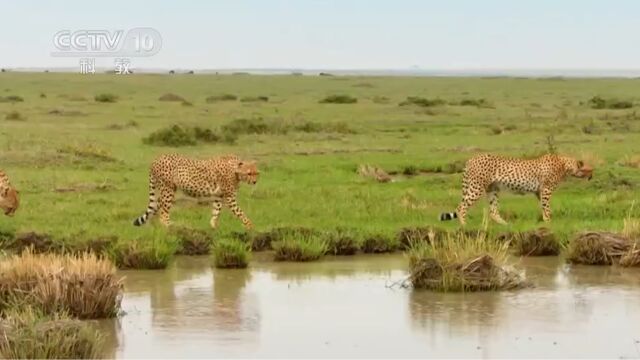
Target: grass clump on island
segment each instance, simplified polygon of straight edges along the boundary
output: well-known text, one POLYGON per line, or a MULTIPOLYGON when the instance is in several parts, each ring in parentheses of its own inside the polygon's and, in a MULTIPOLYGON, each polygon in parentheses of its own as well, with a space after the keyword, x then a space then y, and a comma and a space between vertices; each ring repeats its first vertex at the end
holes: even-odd
POLYGON ((216 243, 213 247, 213 255, 212 255, 214 266, 218 268, 246 268, 249 264, 251 252, 249 244, 237 239, 230 238, 228 239, 222 239, 216 242, 216 243))
POLYGON ((363 239, 361 244, 361 248, 362 252, 367 253, 379 254, 380 253, 390 253, 395 251, 400 248, 400 244, 397 238, 380 233, 366 234, 363 239))
POLYGON ((104 341, 102 335, 90 323, 72 318, 64 313, 58 313, 47 315, 36 309, 28 307, 20 310, 13 309, 5 314, 4 319, 0 321, 0 357, 4 359, 93 359, 100 358, 104 341))
POLYGON ((113 245, 108 251, 110 257, 119 269, 165 269, 173 258, 179 247, 175 238, 155 237, 152 240, 144 239, 122 240, 113 245))
POLYGON ((570 243, 567 249, 566 257, 568 262, 577 264, 598 265, 611 265, 617 263, 623 255, 627 254, 632 247, 633 243, 630 239, 622 235, 609 232, 602 232, 591 231, 584 232, 576 236, 570 243))
POLYGON ((28 306, 40 311, 44 314, 51 314, 59 312, 67 313, 71 316, 82 319, 108 318, 116 316, 120 309, 123 283, 121 278, 116 273, 116 269, 112 263, 105 259, 101 259, 92 254, 70 255, 44 254, 35 254, 30 251, 26 251, 21 254, 12 256, 0 262, 0 309, 3 313, 14 307, 22 308, 28 306))
POLYGON ((485 235, 469 236, 461 233, 456 235, 451 234, 443 240, 432 243, 424 242, 415 242, 407 252, 409 260, 410 275, 409 280, 415 289, 427 289, 439 291, 474 291, 505 290, 519 288, 528 285, 523 272, 516 269, 509 261, 508 244, 489 240, 485 235))
POLYGON ((360 250, 361 242, 354 230, 339 228, 332 231, 326 232, 323 236, 326 246, 326 254, 333 255, 355 255, 360 250))
POLYGON ((286 235, 282 239, 272 243, 271 246, 274 251, 274 261, 293 261, 302 262, 318 260, 327 252, 328 247, 326 242, 321 236, 315 235, 286 235))
POLYGON ((179 227, 172 229, 172 233, 176 238, 178 243, 178 247, 176 251, 176 255, 205 255, 210 253, 210 249, 213 243, 213 237, 211 231, 193 229, 185 227, 179 227))

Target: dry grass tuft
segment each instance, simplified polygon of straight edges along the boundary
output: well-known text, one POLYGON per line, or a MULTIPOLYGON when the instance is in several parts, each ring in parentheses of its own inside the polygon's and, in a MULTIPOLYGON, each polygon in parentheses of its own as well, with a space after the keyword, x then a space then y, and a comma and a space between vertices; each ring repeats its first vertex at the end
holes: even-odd
POLYGON ((617 234, 606 232, 584 232, 571 241, 568 248, 567 255, 567 260, 572 263, 595 265, 611 265, 618 261, 621 257, 627 253, 632 246, 632 241, 625 237, 617 234))
POLYGON ((538 228, 540 229, 513 234, 510 242, 514 250, 516 255, 525 256, 552 256, 559 255, 562 247, 559 241, 549 229, 545 228, 538 228))
POLYGON ((386 172, 380 168, 368 164, 360 165, 357 172, 361 176, 374 179, 377 181, 382 183, 391 182, 392 180, 391 176, 386 172))
POLYGON ((36 254, 30 251, 25 251, 20 255, 12 256, 0 263, 0 307, 4 310, 12 306, 21 306, 28 305, 40 310, 45 314, 52 314, 58 312, 66 312, 72 316, 83 319, 107 318, 116 316, 120 308, 123 285, 121 277, 117 276, 115 267, 111 262, 91 254, 70 255, 36 254))

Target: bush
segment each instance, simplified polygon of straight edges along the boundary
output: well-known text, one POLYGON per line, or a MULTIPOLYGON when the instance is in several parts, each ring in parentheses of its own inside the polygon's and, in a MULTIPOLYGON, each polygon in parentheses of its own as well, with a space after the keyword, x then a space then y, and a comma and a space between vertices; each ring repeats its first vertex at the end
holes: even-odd
POLYGON ((166 268, 172 259, 178 248, 177 242, 164 239, 156 239, 149 241, 139 239, 128 241, 122 241, 116 244, 109 251, 109 255, 119 269, 162 269, 166 268))
POLYGON ((22 121, 26 120, 26 116, 25 118, 20 112, 16 111, 10 111, 10 112, 6 114, 5 119, 8 120, 18 121, 22 121))
POLYGON ((197 127, 189 127, 175 124, 171 126, 155 131, 148 136, 143 138, 143 142, 150 145, 178 147, 183 146, 193 146, 198 144, 198 142, 211 143, 222 143, 233 144, 237 139, 237 134, 225 131, 221 135, 209 129, 197 127))
POLYGON ((288 129, 282 122, 275 121, 267 122, 262 118, 252 118, 248 119, 242 118, 240 119, 236 119, 222 126, 222 132, 235 135, 252 134, 283 134, 287 133, 288 129))
POLYGON ((110 261, 99 258, 92 254, 71 255, 35 254, 29 251, 25 251, 20 255, 12 256, 0 263, 0 305, 3 311, 15 306, 31 306, 45 314, 52 314, 58 312, 65 312, 72 316, 83 319, 89 319, 115 317, 119 311, 122 293, 122 278, 117 276, 115 267, 110 261))
POLYGON ((429 107, 440 106, 445 104, 445 101, 441 99, 430 99, 419 97, 407 97, 406 100, 400 103, 399 106, 417 105, 418 106, 425 107, 429 107))
POLYGON ((330 133, 353 134, 357 132, 351 129, 347 123, 343 122, 326 123, 312 122, 307 121, 301 124, 296 125, 292 128, 296 131, 310 133, 320 133, 318 132, 330 133))
POLYGON ((19 311, 15 310, 8 313, 6 318, 0 324, 0 356, 5 359, 94 359, 101 358, 101 352, 103 344, 103 339, 98 330, 88 323, 83 321, 71 319, 67 315, 58 313, 48 316, 34 309, 29 308, 19 311))
POLYGON ((241 102, 268 102, 269 100, 270 99, 266 96, 245 96, 240 99, 241 102))
POLYGON ((160 101, 178 102, 182 102, 181 103, 186 101, 187 100, 178 95, 171 93, 167 93, 165 94, 164 94, 157 99, 160 101))
POLYGON ((14 95, 10 95, 5 97, 0 97, 0 103, 7 102, 13 102, 11 103, 18 102, 22 102, 25 100, 20 96, 14 95))
POLYGON ((199 230, 182 227, 178 227, 171 230, 176 237, 179 245, 176 254, 181 255, 204 255, 210 253, 210 248, 213 243, 213 237, 210 231, 199 230))
POLYGON ((221 94, 223 95, 210 96, 206 98, 206 103, 213 103, 223 101, 235 101, 237 100, 237 96, 232 94, 221 94))
POLYGON ((114 103, 117 101, 118 97, 114 94, 106 93, 102 93, 104 94, 99 94, 94 97, 95 102, 110 103, 114 103))
POLYGON ((593 96, 588 102, 589 106, 594 109, 625 109, 632 108, 634 104, 630 101, 626 101, 613 99, 605 99, 599 96, 593 96))
POLYGON ((414 243, 408 251, 410 274, 409 279, 414 288, 423 288, 441 291, 479 291, 513 289, 528 285, 524 277, 524 273, 516 270, 508 262, 508 244, 487 240, 485 236, 468 236, 460 234, 456 236, 450 235, 445 239, 433 243, 421 242, 414 243))
POLYGON ((296 236, 289 235, 284 237, 284 239, 274 242, 271 245, 274 251, 274 260, 279 261, 299 261, 301 262, 317 260, 321 258, 327 251, 327 244, 317 236, 296 236))
POLYGON ((249 245, 242 241, 235 239, 222 239, 213 246, 213 261, 216 268, 247 268, 250 258, 250 250, 249 245))
POLYGON ((489 107, 489 103, 485 100, 487 99, 480 98, 478 99, 464 99, 460 101, 457 105, 462 106, 468 106, 485 107, 489 107))
POLYGON ((348 104, 357 103, 357 98, 347 95, 330 95, 319 101, 319 103, 326 104, 326 103, 337 104, 348 104))

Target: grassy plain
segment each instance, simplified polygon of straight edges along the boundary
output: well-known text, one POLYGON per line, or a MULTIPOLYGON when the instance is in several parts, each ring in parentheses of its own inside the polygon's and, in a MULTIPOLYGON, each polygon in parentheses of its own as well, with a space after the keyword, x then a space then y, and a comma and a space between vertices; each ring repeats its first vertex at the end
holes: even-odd
MULTIPOLYGON (((0 217, 0 231, 47 233, 67 243, 114 235, 122 241, 150 242, 173 239, 156 221, 139 229, 131 223, 147 207, 149 163, 159 154, 173 152, 203 158, 230 153, 257 160, 262 174, 257 186, 243 185, 239 193, 239 204, 261 232, 277 227, 298 226, 324 230, 346 227, 369 233, 395 234, 401 227, 429 225, 456 230, 458 222, 439 223, 438 218, 442 211, 452 211, 460 199, 460 163, 479 151, 518 156, 541 154, 553 146, 558 152, 579 156, 596 168, 593 181, 569 180, 558 189, 552 200, 554 233, 571 234, 584 229, 621 231, 625 216, 637 217, 638 207, 631 206, 639 194, 640 79, 346 77, 223 75, 84 75, 49 73, 6 73, 0 74, 0 97, 18 95, 24 101, 0 101, 0 167, 8 173, 23 199, 15 218, 0 217), (174 148, 148 144, 142 141, 153 132, 176 124, 217 130, 237 119, 258 119, 269 124, 289 124, 288 132, 239 135, 234 145, 223 141, 174 148), (420 173, 414 176, 397 175, 392 182, 380 183, 356 173, 361 164, 370 164, 391 172, 420 173), (590 98, 629 100, 637 107, 622 109, 593 109, 590 98), (358 100, 342 104, 320 103, 333 95, 347 95, 358 100), (158 100, 169 93, 181 96, 187 102, 158 100), (116 94, 115 102, 100 102, 101 94, 116 94), (442 101, 407 101, 408 96, 442 101), (268 97, 267 101, 240 101, 268 97)), ((501 211, 509 226, 489 225, 496 232, 533 229, 539 225, 540 210, 534 195, 502 194, 501 211)), ((179 195, 171 217, 176 225, 208 231, 210 207, 179 195)), ((223 210, 216 233, 222 236, 243 228, 228 210, 223 210)), ((479 228, 486 202, 483 198, 469 213, 469 228, 479 228)))

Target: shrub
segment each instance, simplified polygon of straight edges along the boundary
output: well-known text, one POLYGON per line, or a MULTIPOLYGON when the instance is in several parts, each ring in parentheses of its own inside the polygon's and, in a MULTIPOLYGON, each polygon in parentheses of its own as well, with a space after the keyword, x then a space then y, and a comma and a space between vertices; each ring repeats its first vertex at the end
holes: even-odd
POLYGON ((241 102, 268 102, 269 100, 270 99, 266 96, 245 96, 240 99, 241 102))
POLYGON ((52 314, 58 312, 66 312, 72 316, 84 319, 115 317, 119 311, 122 293, 122 279, 116 273, 116 269, 110 261, 98 258, 93 254, 69 255, 35 254, 26 250, 20 255, 12 256, 0 263, 0 305, 4 311, 13 306, 31 306, 47 314, 52 314))
POLYGON ((326 103, 337 104, 348 104, 357 103, 357 98, 347 95, 330 95, 319 101, 319 103, 326 104, 326 103))
POLYGON ((166 268, 176 252, 178 248, 177 242, 164 239, 156 239, 149 241, 139 239, 130 241, 122 241, 114 245, 109 251, 109 255, 119 269, 162 269, 166 268))
POLYGON ((103 344, 103 339, 98 330, 89 323, 79 320, 75 320, 64 314, 43 315, 40 311, 28 308, 19 311, 15 310, 8 313, 6 318, 0 324, 0 356, 5 359, 95 359, 100 358, 103 344))
POLYGON ((589 106, 594 109, 626 109, 634 107, 631 101, 618 100, 614 99, 605 99, 599 96, 593 96, 588 102, 589 106))
POLYGON ((445 101, 441 99, 430 99, 419 97, 407 97, 406 100, 400 103, 399 106, 417 105, 418 106, 425 107, 429 107, 440 106, 445 104, 445 101))
POLYGON ((316 133, 321 132, 330 133, 353 134, 357 132, 351 129, 347 123, 343 122, 326 123, 314 122, 310 122, 308 121, 301 124, 296 125, 292 128, 296 131, 310 133, 316 133))
POLYGON ((160 129, 152 133, 147 137, 143 139, 143 142, 150 145, 179 147, 180 146, 192 146, 197 144, 195 134, 188 128, 178 125, 173 125, 171 127, 160 129))
POLYGON ((210 96, 206 98, 206 103, 213 103, 223 101, 235 101, 237 100, 237 96, 232 94, 221 94, 223 95, 210 96))
POLYGON ((279 261, 302 261, 300 262, 317 260, 325 254, 327 250, 327 244, 317 236, 296 236, 289 235, 280 240, 272 243, 271 245, 274 251, 274 260, 279 261))
POLYGON ((178 102, 182 102, 181 103, 186 101, 184 98, 178 95, 171 93, 167 93, 165 94, 164 94, 157 99, 160 101, 178 102))
POLYGON ((26 120, 26 116, 25 118, 20 112, 16 111, 10 111, 10 112, 6 114, 5 119, 8 120, 18 121, 22 121, 26 120))
POLYGON ((518 271, 508 263, 508 244, 488 240, 485 236, 469 236, 460 234, 458 235, 451 235, 442 240, 433 243, 421 242, 414 243, 408 251, 410 274, 409 279, 414 288, 423 288, 441 291, 478 291, 512 289, 522 287, 527 285, 523 272, 518 271))
POLYGON ((216 268, 247 268, 250 258, 250 250, 249 245, 242 241, 235 239, 222 239, 213 246, 213 261, 216 268))
POLYGON ((210 248, 213 243, 213 238, 210 231, 197 230, 183 227, 179 227, 172 230, 176 237, 179 245, 176 254, 183 255, 204 255, 210 253, 210 248))
POLYGON ((481 98, 477 99, 464 99, 460 101, 457 105, 462 106, 468 106, 485 107, 489 106, 489 103, 484 98, 481 98))
POLYGON ((222 132, 235 135, 250 134, 283 134, 287 133, 288 129, 282 122, 275 121, 267 122, 261 117, 246 119, 244 118, 236 119, 222 126, 222 132))
POLYGON ((118 98, 115 94, 107 93, 103 93, 95 96, 94 99, 96 102, 109 103, 114 103, 116 102, 118 98))
POLYGON ((5 102, 13 102, 11 103, 18 102, 23 102, 24 100, 21 96, 13 95, 8 95, 10 96, 0 97, 0 103, 5 102))

